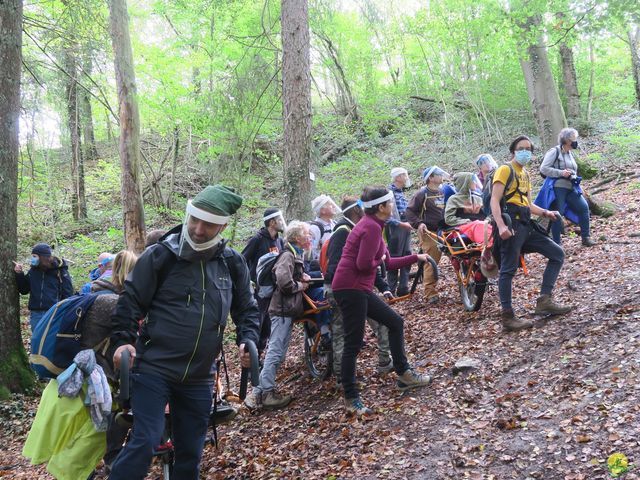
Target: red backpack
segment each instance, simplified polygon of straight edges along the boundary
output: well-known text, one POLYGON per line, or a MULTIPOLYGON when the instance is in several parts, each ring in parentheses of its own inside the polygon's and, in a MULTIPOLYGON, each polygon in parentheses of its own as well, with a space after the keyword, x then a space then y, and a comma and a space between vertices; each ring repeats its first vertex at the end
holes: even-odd
MULTIPOLYGON (((319 258, 319 263, 320 269, 323 275, 326 275, 328 267, 328 248, 331 238, 330 236, 322 245, 319 258)), ((349 231, 351 230, 347 225, 342 225, 335 230, 334 230, 332 234, 341 229, 342 228, 348 229, 349 231)))

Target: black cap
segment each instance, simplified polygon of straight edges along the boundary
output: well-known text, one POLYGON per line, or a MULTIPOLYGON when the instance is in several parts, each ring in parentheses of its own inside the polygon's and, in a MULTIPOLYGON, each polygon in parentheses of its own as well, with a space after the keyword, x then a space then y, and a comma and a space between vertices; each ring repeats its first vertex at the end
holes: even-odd
POLYGON ((48 244, 44 243, 39 243, 34 246, 32 250, 32 254, 36 254, 40 256, 45 256, 45 257, 53 255, 52 254, 52 250, 50 246, 48 244))

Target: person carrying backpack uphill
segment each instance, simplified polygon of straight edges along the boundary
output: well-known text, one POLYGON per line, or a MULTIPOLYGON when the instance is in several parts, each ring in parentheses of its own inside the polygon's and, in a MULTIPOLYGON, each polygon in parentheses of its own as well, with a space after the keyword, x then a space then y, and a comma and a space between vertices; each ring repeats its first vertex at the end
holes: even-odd
MULTIPOLYGON (((311 236, 309 227, 306 223, 294 220, 289 223, 285 235, 285 245, 283 251, 277 258, 271 270, 275 285, 269 308, 269 312, 271 319, 271 333, 260 377, 259 386, 254 387, 251 393, 245 400, 245 405, 252 411, 262 407, 266 409, 276 409, 286 407, 292 400, 292 396, 279 394, 276 389, 276 378, 277 370, 285 358, 287 353, 292 331, 293 321, 304 313, 304 300, 303 291, 307 293, 312 300, 320 300, 322 296, 322 288, 316 288, 316 295, 311 294, 313 289, 309 289, 311 277, 304 271, 303 253, 311 247, 311 236)), ((323 315, 323 311, 318 316, 323 315)))
MULTIPOLYGON (((43 392, 35 418, 24 445, 22 455, 30 459, 32 465, 47 462, 47 471, 60 480, 73 480, 87 478, 102 458, 107 470, 121 449, 129 429, 116 424, 112 415, 109 419, 106 431, 97 431, 87 407, 84 403, 85 395, 68 398, 59 396, 59 382, 54 376, 43 392)), ((112 352, 105 343, 111 333, 111 315, 118 301, 126 277, 136 263, 137 257, 134 253, 123 250, 116 255, 113 264, 113 274, 111 280, 98 279, 92 283, 91 294, 95 294, 95 299, 81 321, 78 350, 97 349, 94 362, 100 366, 109 380, 117 381, 112 362, 112 352)))
POLYGON ((38 243, 32 249, 29 271, 25 274, 21 264, 14 262, 14 268, 17 287, 20 294, 30 294, 28 306, 30 313, 30 326, 32 333, 38 322, 49 308, 61 300, 68 298, 74 293, 71 276, 68 271, 68 266, 65 260, 52 256, 52 249, 47 243, 38 243))
POLYGON ((271 252, 278 253, 283 250, 283 241, 280 234, 284 232, 286 225, 282 212, 278 208, 270 207, 265 210, 263 217, 264 226, 249 240, 242 253, 246 260, 255 289, 255 297, 260 313, 261 328, 260 337, 260 341, 257 346, 260 357, 265 349, 270 335, 271 325, 268 309, 271 297, 260 297, 257 285, 256 269, 259 259, 264 255, 271 252))
POLYGON ((122 352, 126 349, 131 353, 133 362, 131 404, 135 417, 135 425, 130 439, 113 463, 110 480, 133 480, 145 478, 151 462, 153 450, 161 436, 165 420, 165 405, 170 404, 175 457, 173 472, 176 478, 190 480, 199 479, 200 460, 205 441, 212 401, 214 381, 215 360, 221 348, 224 330, 229 314, 236 325, 236 335, 242 367, 249 367, 249 354, 245 351, 244 342, 250 340, 257 344, 259 336, 259 312, 251 291, 249 271, 243 256, 227 246, 221 235, 233 214, 241 207, 242 198, 224 185, 207 186, 187 203, 184 223, 171 230, 156 244, 146 249, 128 278, 112 319, 114 332, 110 339, 115 346, 114 365, 119 368, 122 352), (146 318, 137 335, 139 318, 146 318))
POLYGON ((525 167, 531 160, 534 149, 533 142, 526 136, 522 135, 516 138, 509 146, 511 161, 497 169, 493 175, 490 201, 491 213, 496 224, 494 231, 494 243, 499 252, 500 265, 498 287, 502 311, 501 316, 502 324, 505 331, 517 331, 532 327, 533 323, 527 320, 517 319, 512 306, 512 281, 518 267, 521 253, 539 253, 547 258, 548 262, 543 275, 541 291, 537 300, 535 312, 538 315, 555 315, 567 313, 571 307, 557 303, 552 299, 551 294, 564 260, 564 251, 547 236, 531 219, 531 214, 556 220, 559 212, 544 210, 531 202, 531 184, 528 172, 525 167), (508 225, 502 216, 504 212, 512 225, 508 225))
MULTIPOLYGON (((555 198, 554 204, 563 215, 568 215, 567 210, 571 210, 579 223, 583 247, 590 247, 596 245, 590 235, 590 215, 588 203, 585 199, 579 186, 580 177, 576 178, 578 167, 571 150, 578 149, 578 132, 573 128, 563 128, 558 135, 558 145, 549 150, 545 155, 540 167, 540 173, 547 178, 545 185, 550 184, 555 198)), ((562 222, 554 222, 551 227, 553 239, 559 246, 561 242, 562 222)))

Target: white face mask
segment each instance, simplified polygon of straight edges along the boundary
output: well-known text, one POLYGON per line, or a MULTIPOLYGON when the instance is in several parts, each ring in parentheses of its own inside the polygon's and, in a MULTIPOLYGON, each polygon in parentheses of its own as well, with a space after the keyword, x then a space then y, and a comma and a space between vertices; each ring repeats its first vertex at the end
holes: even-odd
POLYGON ((194 251, 199 252, 207 250, 212 248, 219 244, 223 239, 223 238, 219 233, 212 239, 207 242, 203 243, 196 243, 191 239, 187 229, 184 238, 188 244, 194 251))

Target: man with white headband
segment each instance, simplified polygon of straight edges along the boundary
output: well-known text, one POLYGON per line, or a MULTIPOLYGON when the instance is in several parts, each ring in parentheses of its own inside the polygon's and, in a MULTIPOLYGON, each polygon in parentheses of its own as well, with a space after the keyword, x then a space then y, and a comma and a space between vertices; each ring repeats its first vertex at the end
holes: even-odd
MULTIPOLYGON (((242 252, 249 268, 252 282, 257 285, 256 269, 259 258, 268 253, 279 253, 283 250, 284 244, 280 234, 284 232, 286 225, 283 214, 278 208, 270 207, 265 210, 262 218, 264 225, 248 242, 242 252)), ((271 331, 271 322, 268 312, 271 296, 265 298, 259 297, 257 288, 254 288, 254 295, 257 302, 260 313, 261 326, 260 335, 260 341, 257 346, 260 354, 265 350, 271 331)))
MULTIPOLYGON (((427 233, 427 229, 434 232, 445 226, 444 217, 445 201, 442 186, 444 180, 449 175, 443 170, 435 165, 425 169, 422 176, 425 185, 412 197, 406 211, 406 217, 412 227, 418 229, 418 237, 422 251, 432 257, 438 264, 442 254, 436 243, 427 233)), ((438 302, 439 298, 431 265, 426 263, 424 271, 424 289, 426 302, 432 304, 438 302)))
MULTIPOLYGON (((395 204, 399 215, 399 220, 391 216, 385 228, 385 234, 387 241, 390 254, 393 257, 402 257, 411 254, 411 235, 412 227, 406 220, 406 210, 408 202, 403 191, 412 185, 411 181, 405 168, 398 167, 391 170, 391 176, 392 182, 388 188, 394 193, 395 204)), ((402 296, 407 294, 409 290, 408 284, 409 280, 409 266, 399 270, 391 270, 387 271, 387 279, 389 283, 390 289, 393 295, 402 296)))
POLYGON ((169 403, 171 407, 173 440, 176 446, 173 474, 180 479, 198 479, 200 460, 206 436, 212 401, 216 357, 220 351, 225 326, 229 314, 236 325, 236 335, 242 366, 249 367, 249 357, 244 348, 244 341, 251 340, 257 344, 259 335, 259 313, 251 291, 249 271, 243 256, 227 246, 221 235, 231 217, 241 206, 242 198, 227 187, 216 185, 207 187, 188 202, 184 224, 171 230, 155 244, 145 250, 128 278, 112 319, 113 331, 111 341, 115 348, 114 363, 118 369, 124 349, 131 353, 133 366, 131 402, 135 417, 135 425, 130 439, 112 465, 110 480, 145 479, 165 422, 165 407, 169 403), (144 320, 138 335, 139 319, 144 320))

